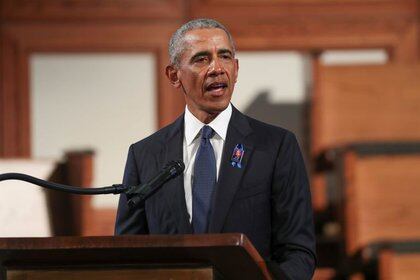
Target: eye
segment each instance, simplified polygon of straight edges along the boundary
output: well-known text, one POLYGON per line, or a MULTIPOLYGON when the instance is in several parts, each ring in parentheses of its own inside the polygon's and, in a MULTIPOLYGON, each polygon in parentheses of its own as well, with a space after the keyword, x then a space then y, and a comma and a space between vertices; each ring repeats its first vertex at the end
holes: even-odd
POLYGON ((228 53, 224 53, 220 55, 221 58, 227 60, 228 60, 232 59, 232 56, 228 53))
POLYGON ((202 63, 207 62, 208 58, 205 56, 199 56, 194 59, 194 63, 202 63))

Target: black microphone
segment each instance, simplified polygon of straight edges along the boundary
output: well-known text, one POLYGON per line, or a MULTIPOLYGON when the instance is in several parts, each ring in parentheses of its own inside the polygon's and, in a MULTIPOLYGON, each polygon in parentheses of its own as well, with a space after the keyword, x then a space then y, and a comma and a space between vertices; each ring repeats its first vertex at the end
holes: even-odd
POLYGON ((179 160, 177 161, 172 161, 167 164, 164 169, 160 172, 147 183, 136 186, 128 187, 128 189, 125 193, 129 199, 127 203, 130 208, 136 207, 140 204, 144 203, 146 199, 155 193, 163 184, 172 179, 182 174, 185 168, 185 164, 179 160))

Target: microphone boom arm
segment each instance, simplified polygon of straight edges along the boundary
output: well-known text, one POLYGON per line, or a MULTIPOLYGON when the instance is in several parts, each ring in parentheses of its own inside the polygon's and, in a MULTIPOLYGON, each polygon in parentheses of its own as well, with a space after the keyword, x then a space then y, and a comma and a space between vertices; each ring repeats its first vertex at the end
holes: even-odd
POLYGON ((86 188, 70 186, 46 181, 32 176, 20 173, 6 173, 4 174, 0 174, 0 181, 11 180, 18 180, 23 181, 37 185, 45 188, 59 191, 63 191, 69 193, 83 195, 108 194, 119 194, 124 192, 129 188, 121 184, 115 184, 111 186, 98 188, 86 188))
POLYGON ((120 184, 115 184, 111 186, 96 188, 87 188, 70 186, 46 181, 32 176, 20 173, 8 173, 0 174, 0 181, 11 180, 19 180, 34 184, 48 189, 81 195, 111 194, 118 194, 125 193, 129 199, 128 204, 130 208, 135 207, 144 202, 149 197, 155 193, 162 185, 171 179, 176 177, 183 173, 185 166, 182 161, 170 161, 161 172, 150 181, 144 184, 137 186, 127 186, 120 184))

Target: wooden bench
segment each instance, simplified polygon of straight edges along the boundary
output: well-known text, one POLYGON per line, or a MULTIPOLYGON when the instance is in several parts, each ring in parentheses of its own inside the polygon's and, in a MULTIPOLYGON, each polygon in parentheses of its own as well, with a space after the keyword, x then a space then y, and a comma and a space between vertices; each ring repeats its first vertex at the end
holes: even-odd
POLYGON ((379 280, 415 280, 419 279, 420 271, 420 252, 399 252, 395 250, 385 250, 380 253, 378 261, 379 269, 379 280))
POLYGON ((314 67, 314 90, 311 105, 311 156, 317 173, 311 175, 312 192, 314 209, 318 211, 325 211, 335 200, 327 195, 327 189, 331 189, 327 182, 324 171, 331 168, 337 154, 335 150, 356 143, 397 142, 420 141, 420 76, 420 65, 396 65, 392 64, 382 65, 334 66, 324 66, 319 64, 314 67))
POLYGON ((420 65, 390 65, 360 66, 318 66, 317 75, 312 105, 312 154, 316 156, 325 151, 355 143, 410 141, 420 141, 420 65))
POLYGON ((352 255, 369 244, 384 241, 399 241, 420 239, 420 209, 419 205, 420 191, 420 154, 362 155, 350 151, 344 155, 344 193, 346 246, 348 254, 352 255))

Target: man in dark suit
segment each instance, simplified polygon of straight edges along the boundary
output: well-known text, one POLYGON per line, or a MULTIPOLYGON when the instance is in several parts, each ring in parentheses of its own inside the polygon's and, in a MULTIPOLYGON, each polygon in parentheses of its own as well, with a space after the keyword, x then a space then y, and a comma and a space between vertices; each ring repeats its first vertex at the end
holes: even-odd
POLYGON ((246 235, 265 259, 274 276, 285 279, 311 279, 315 266, 315 241, 309 187, 303 160, 295 136, 287 130, 266 124, 241 114, 230 103, 238 73, 238 66, 232 37, 223 25, 213 20, 202 19, 189 22, 177 30, 172 37, 169 46, 170 64, 165 71, 172 85, 183 92, 186 103, 185 113, 173 123, 150 136, 130 146, 124 177, 124 185, 136 185, 149 181, 170 160, 183 159, 186 167, 184 174, 165 184, 162 188, 146 201, 144 209, 128 209, 126 195, 120 196, 115 233, 120 234, 174 234, 240 232, 246 235))

